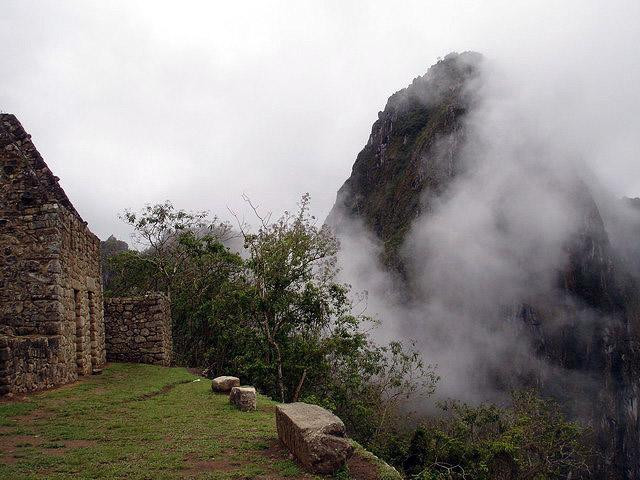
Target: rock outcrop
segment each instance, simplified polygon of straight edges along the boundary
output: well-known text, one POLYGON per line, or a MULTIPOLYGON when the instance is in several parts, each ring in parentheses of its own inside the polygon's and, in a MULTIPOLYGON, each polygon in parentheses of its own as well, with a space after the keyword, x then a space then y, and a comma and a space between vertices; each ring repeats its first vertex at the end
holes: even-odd
POLYGON ((255 388, 250 386, 238 387, 231 387, 229 398, 230 403, 242 411, 254 411, 257 407, 257 397, 255 388))
POLYGON ((299 402, 290 404, 284 404, 276 407, 276 422, 279 439, 309 472, 321 474, 333 474, 343 466, 353 453, 354 448, 346 437, 345 427, 342 421, 335 415, 319 406, 299 402))
POLYGON ((379 112, 367 143, 356 159, 350 176, 338 192, 336 202, 327 220, 328 224, 339 230, 343 219, 359 218, 383 243, 383 263, 393 270, 402 273, 406 270, 398 251, 413 222, 429 204, 421 201, 423 196, 437 197, 445 192, 448 185, 461 170, 456 158, 465 138, 464 116, 474 101, 469 85, 479 76, 477 63, 481 61, 480 54, 468 52, 459 55, 451 54, 429 70, 428 74, 415 79, 410 86, 397 92, 390 97, 384 110, 379 112))

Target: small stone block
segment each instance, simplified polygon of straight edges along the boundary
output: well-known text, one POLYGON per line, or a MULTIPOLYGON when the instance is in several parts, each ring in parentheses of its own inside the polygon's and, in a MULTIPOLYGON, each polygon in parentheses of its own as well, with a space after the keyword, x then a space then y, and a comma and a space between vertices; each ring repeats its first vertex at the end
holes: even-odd
POLYGON ((256 391, 254 387, 232 387, 229 398, 230 403, 235 406, 242 411, 256 411, 256 399, 257 401, 256 391))

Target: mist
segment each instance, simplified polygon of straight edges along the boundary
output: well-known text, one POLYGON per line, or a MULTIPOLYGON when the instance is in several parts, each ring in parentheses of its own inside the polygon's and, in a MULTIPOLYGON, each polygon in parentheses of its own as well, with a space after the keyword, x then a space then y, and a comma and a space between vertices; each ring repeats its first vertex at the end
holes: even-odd
MULTIPOLYGON (((545 38, 536 57, 486 56, 481 63, 479 80, 467 85, 476 100, 465 117, 464 138, 442 138, 430 158, 423 158, 424 168, 447 161, 448 145, 463 141, 457 157, 461 171, 442 195, 422 198, 423 212, 412 224, 400 250, 409 280, 401 283, 377 261, 383 247, 361 222, 341 217, 343 277, 357 290, 368 292, 368 312, 381 319, 380 342, 399 337, 417 344, 426 362, 436 365, 440 380, 435 399, 454 398, 469 402, 504 401, 509 389, 525 382, 554 386, 567 391, 596 392, 597 380, 582 372, 565 370, 539 357, 533 339, 537 325, 523 325, 521 306, 546 304, 551 312, 549 330, 575 324, 585 350, 593 330, 607 324, 611 319, 559 291, 558 275, 570 261, 568 247, 584 228, 594 229, 590 212, 601 215, 616 256, 626 259, 629 269, 637 269, 638 214, 632 202, 620 200, 626 192, 611 178, 622 174, 632 178, 636 174, 640 105, 622 70, 637 76, 638 60, 632 54, 624 36, 606 38, 619 49, 614 56, 607 56, 604 62, 595 50, 576 55, 576 47, 558 36, 553 56, 545 56, 545 38)), ((424 406, 431 409, 433 398, 424 406)))
POLYGON ((382 1, 275 2, 271 3, 244 1, 225 5, 195 0, 179 5, 163 1, 61 2, 57 1, 6 0, 0 18, 0 50, 3 60, 0 79, 0 109, 17 115, 81 215, 103 240, 111 233, 127 241, 130 232, 117 216, 122 210, 171 199, 178 207, 226 216, 227 208, 243 213, 243 192, 274 215, 292 207, 304 192, 310 192, 315 216, 324 219, 385 99, 450 51, 476 50, 508 67, 514 88, 523 83, 543 94, 528 101, 554 105, 553 115, 563 115, 582 134, 571 138, 598 159, 598 175, 619 194, 640 195, 640 168, 636 156, 639 66, 634 46, 640 43, 637 21, 640 16, 639 2, 623 0, 608 2, 579 0, 526 2, 496 0, 408 1, 401 6, 382 1), (562 109, 561 102, 587 102, 577 109, 562 109))
POLYGON ((311 192, 313 213, 323 219, 386 99, 450 51, 476 50, 485 56, 478 106, 469 116, 464 161, 466 172, 435 204, 431 215, 417 220, 402 250, 416 280, 414 296, 430 300, 408 306, 403 291, 395 299, 397 282, 375 263, 381 245, 360 225, 352 225, 350 238, 344 240, 344 277, 359 290, 369 290, 369 309, 383 320, 382 339, 414 338, 421 343, 427 360, 440 366, 442 395, 482 397, 493 395, 469 369, 480 360, 491 370, 507 357, 520 357, 524 368, 531 362, 530 346, 521 344, 517 333, 495 322, 496 309, 507 308, 516 299, 548 294, 555 270, 565 259, 564 244, 576 229, 575 204, 565 195, 577 170, 597 201, 612 243, 630 264, 635 261, 635 210, 619 206, 619 196, 640 196, 640 95, 640 59, 635 49, 640 42, 640 3, 631 0, 542 2, 408 1, 400 8, 385 2, 300 2, 269 5, 252 1, 223 6, 193 0, 184 9, 167 2, 43 2, 8 0, 0 18, 2 62, 0 108, 18 116, 81 215, 102 239, 113 233, 127 241, 131 232, 117 217, 122 210, 171 199, 178 208, 210 211, 226 220, 228 209, 250 217, 241 196, 246 193, 264 210, 277 214, 292 207, 304 192, 311 192), (470 380, 481 385, 465 388, 470 380))

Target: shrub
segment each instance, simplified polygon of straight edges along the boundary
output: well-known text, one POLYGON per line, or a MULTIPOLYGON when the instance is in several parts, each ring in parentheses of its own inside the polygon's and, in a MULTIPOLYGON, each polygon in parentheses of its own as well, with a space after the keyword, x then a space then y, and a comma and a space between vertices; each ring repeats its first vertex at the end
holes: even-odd
POLYGON ((589 431, 577 423, 566 420, 555 402, 541 398, 532 391, 520 391, 512 393, 512 403, 508 408, 488 404, 477 406, 471 406, 457 402, 449 402, 442 405, 444 417, 421 426, 415 431, 403 465, 405 472, 414 478, 426 479, 459 479, 472 478, 478 480, 501 479, 543 479, 590 478, 589 463, 591 452, 589 448, 589 431))

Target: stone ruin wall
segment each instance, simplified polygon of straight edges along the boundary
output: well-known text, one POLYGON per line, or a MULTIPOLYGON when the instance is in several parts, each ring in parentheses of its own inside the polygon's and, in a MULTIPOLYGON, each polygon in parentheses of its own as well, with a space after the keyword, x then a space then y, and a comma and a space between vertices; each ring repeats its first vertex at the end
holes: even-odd
POLYGON ((66 314, 64 325, 71 326, 70 333, 75 343, 75 361, 78 375, 88 375, 100 368, 106 363, 106 351, 100 257, 100 242, 79 219, 66 211, 62 214, 66 217, 62 237, 62 278, 63 308, 66 314))
POLYGON ((115 298, 108 298, 104 302, 107 358, 108 361, 119 362, 146 363, 166 366, 170 365, 172 358, 171 317, 169 300, 162 294, 150 294, 143 297, 115 298))
POLYGON ((79 375, 88 374, 106 363, 98 237, 92 234, 73 207, 24 130, 14 115, 0 114, 0 393, 24 393, 75 381, 79 375))

